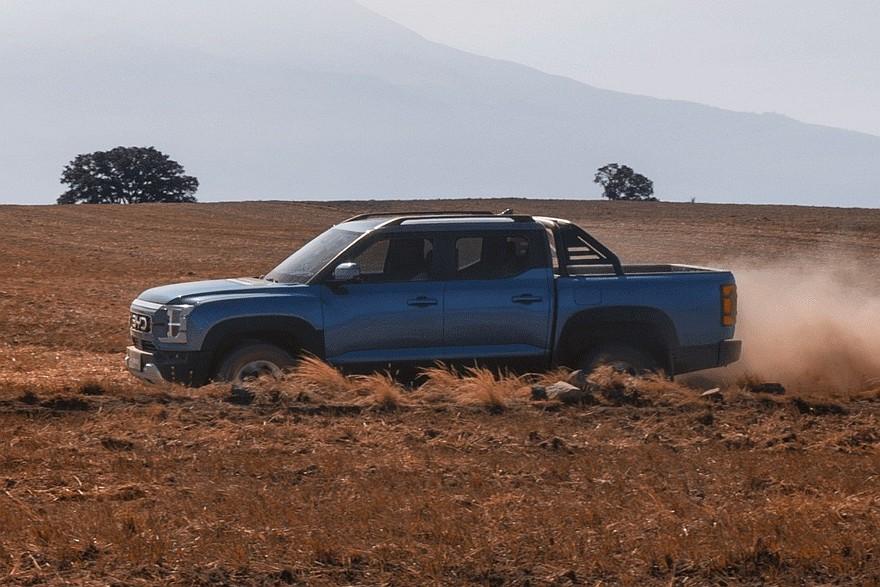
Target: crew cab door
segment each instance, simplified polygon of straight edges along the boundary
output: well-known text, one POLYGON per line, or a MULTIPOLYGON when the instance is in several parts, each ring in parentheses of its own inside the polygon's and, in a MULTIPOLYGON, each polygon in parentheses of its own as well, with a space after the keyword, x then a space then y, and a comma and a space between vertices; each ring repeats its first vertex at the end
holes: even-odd
POLYGON ((392 363, 416 362, 425 364, 433 361, 443 343, 443 282, 438 280, 434 253, 435 239, 429 234, 404 233, 380 235, 359 246, 337 263, 356 262, 361 276, 354 281, 343 283, 326 282, 321 286, 325 331, 325 354, 330 363, 380 369, 392 363))
POLYGON ((453 252, 444 298, 444 337, 445 353, 465 362, 515 364, 532 370, 546 367, 550 352, 553 293, 553 278, 547 239, 542 228, 531 230, 502 228, 477 232, 462 232, 449 235, 448 247, 453 252))

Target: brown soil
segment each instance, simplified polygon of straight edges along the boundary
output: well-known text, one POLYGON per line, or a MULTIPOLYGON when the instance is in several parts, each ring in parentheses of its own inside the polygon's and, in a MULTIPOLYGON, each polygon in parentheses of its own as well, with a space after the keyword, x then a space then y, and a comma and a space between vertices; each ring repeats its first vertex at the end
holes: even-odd
POLYGON ((131 381, 121 368, 128 303, 144 288, 165 282, 263 273, 297 246, 333 222, 365 209, 459 207, 519 210, 571 218, 591 230, 629 261, 669 261, 760 269, 796 259, 810 268, 856 267, 851 285, 877 289, 880 211, 790 207, 497 200, 477 202, 270 203, 119 207, 0 207, 4 237, 0 276, 0 584, 243 585, 307 584, 658 585, 878 584, 877 536, 880 529, 879 379, 843 389, 791 387, 783 395, 742 391, 733 377, 719 399, 698 389, 656 381, 632 381, 596 396, 595 405, 569 406, 530 400, 526 381, 442 378, 422 390, 404 390, 381 378, 350 381, 315 371, 241 393, 220 385, 198 390, 146 386, 131 381))

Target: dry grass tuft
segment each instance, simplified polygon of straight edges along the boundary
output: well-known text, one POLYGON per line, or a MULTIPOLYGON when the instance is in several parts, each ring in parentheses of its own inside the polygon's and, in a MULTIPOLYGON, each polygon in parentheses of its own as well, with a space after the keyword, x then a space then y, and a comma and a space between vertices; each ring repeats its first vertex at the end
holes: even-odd
POLYGON ((522 379, 515 376, 503 373, 497 374, 491 370, 479 367, 469 367, 459 381, 457 399, 461 404, 482 406, 494 411, 501 411, 508 407, 510 400, 527 396, 522 379))
POLYGON ((630 384, 634 378, 627 374, 617 370, 610 366, 604 365, 597 368, 591 373, 587 379, 592 384, 604 389, 619 388, 623 388, 630 384))
POLYGON ((423 389, 436 389, 443 390, 457 387, 461 382, 460 374, 450 367, 439 361, 435 366, 421 370, 420 374, 425 380, 420 387, 423 389))
POLYGON ((355 378, 358 393, 364 395, 367 402, 382 409, 391 410, 398 408, 404 403, 403 398, 403 389, 399 383, 388 373, 375 373, 375 374, 364 376, 359 376, 355 378))
POLYGON ((461 372, 439 362, 435 367, 428 368, 421 371, 421 375, 424 380, 418 391, 413 394, 413 398, 425 403, 453 403, 482 406, 495 411, 500 411, 508 407, 512 399, 526 399, 529 395, 526 383, 530 376, 518 377, 503 373, 498 374, 486 368, 470 367, 461 372))
POLYGON ((435 366, 421 370, 419 379, 423 382, 413 394, 413 398, 428 403, 453 403, 456 399, 456 391, 460 388, 462 381, 460 374, 450 367, 438 361, 435 366))
POLYGON ((354 388, 353 382, 336 368, 316 357, 310 355, 302 358, 293 373, 293 377, 297 382, 335 394, 351 393, 354 388))

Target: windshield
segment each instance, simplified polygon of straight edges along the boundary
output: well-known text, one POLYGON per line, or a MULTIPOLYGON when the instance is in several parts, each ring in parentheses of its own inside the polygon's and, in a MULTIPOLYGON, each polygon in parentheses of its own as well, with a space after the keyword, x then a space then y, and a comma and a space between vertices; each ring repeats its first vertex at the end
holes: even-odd
POLYGON ((338 254, 350 245, 364 233, 335 227, 321 234, 303 246, 271 271, 264 278, 283 283, 305 283, 313 277, 338 254))

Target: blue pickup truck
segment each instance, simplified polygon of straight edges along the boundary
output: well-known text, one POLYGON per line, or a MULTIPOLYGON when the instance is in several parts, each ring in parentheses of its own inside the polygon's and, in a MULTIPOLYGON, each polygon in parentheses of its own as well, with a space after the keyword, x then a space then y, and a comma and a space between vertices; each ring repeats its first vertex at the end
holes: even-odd
POLYGON ((605 362, 629 371, 661 371, 671 375, 726 365, 739 359, 741 343, 733 339, 736 319, 736 285, 731 272, 684 265, 622 265, 618 257, 586 231, 567 220, 505 212, 370 213, 353 217, 317 236, 263 277, 214 280, 168 285, 143 291, 131 305, 130 330, 133 344, 127 348, 125 363, 131 373, 150 382, 173 381, 196 386, 212 381, 234 381, 267 374, 278 374, 306 352, 352 373, 381 369, 402 372, 441 361, 453 365, 479 364, 519 371, 540 371, 556 366, 591 369, 605 362))

